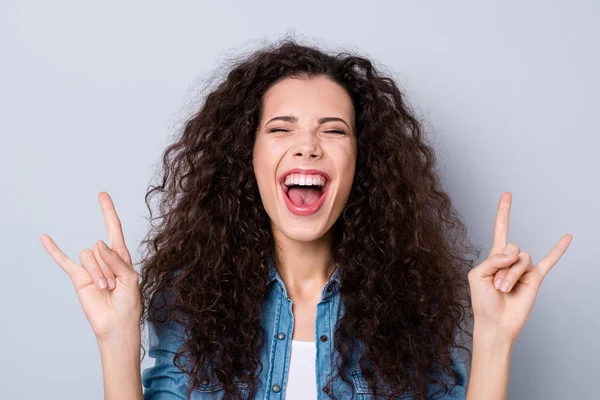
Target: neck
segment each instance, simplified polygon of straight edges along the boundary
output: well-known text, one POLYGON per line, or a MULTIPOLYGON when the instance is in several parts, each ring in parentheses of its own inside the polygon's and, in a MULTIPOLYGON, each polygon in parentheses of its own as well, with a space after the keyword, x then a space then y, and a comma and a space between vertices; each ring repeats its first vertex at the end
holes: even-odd
POLYGON ((293 240, 274 230, 274 235, 276 246, 274 258, 275 265, 281 277, 285 284, 288 295, 292 298, 302 299, 319 298, 322 290, 335 268, 333 261, 331 231, 315 241, 306 242, 293 240))

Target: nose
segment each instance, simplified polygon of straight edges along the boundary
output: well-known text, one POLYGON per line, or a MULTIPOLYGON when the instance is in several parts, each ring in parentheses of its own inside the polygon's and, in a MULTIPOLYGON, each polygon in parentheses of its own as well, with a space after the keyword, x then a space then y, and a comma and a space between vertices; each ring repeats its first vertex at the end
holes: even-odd
POLYGON ((292 153, 295 158, 303 158, 314 159, 322 157, 322 150, 320 142, 315 132, 307 130, 305 132, 297 134, 295 140, 293 144, 292 153))

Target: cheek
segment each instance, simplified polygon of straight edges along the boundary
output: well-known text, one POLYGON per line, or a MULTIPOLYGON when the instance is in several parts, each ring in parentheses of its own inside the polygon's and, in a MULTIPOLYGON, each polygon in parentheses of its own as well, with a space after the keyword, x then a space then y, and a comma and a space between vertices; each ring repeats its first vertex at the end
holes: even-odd
POLYGON ((281 152, 272 142, 266 141, 260 141, 254 146, 253 153, 253 169, 261 194, 265 194, 268 192, 272 192, 275 186, 278 163, 281 158, 281 152))
POLYGON ((354 176, 355 169, 356 165, 356 153, 354 148, 341 148, 337 153, 335 159, 336 165, 336 169, 339 175, 337 176, 340 180, 340 187, 345 188, 351 187, 354 176))
POLYGON ((272 191, 273 173, 272 169, 268 168, 268 166, 264 164, 264 161, 257 161, 254 168, 255 177, 261 196, 265 196, 268 193, 272 191))

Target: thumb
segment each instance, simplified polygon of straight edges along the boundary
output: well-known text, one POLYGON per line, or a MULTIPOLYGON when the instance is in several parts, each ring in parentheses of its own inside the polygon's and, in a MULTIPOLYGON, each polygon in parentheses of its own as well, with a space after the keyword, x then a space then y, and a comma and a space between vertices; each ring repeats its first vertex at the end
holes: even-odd
POLYGON ((512 266, 519 258, 520 249, 514 244, 508 244, 504 249, 503 253, 494 254, 488 258, 478 266, 479 270, 479 274, 481 277, 485 277, 494 275, 498 270, 506 268, 512 266))
POLYGON ((124 262, 117 252, 109 248, 104 241, 100 240, 98 245, 99 253, 103 261, 104 261, 117 277, 128 280, 131 279, 135 279, 137 282, 137 272, 132 268, 124 262))

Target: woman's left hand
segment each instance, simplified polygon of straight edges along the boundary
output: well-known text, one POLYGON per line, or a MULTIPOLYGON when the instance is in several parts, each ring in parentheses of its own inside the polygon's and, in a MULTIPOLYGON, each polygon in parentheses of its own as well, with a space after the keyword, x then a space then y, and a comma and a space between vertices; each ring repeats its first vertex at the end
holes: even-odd
POLYGON ((507 244, 507 239, 509 224, 509 216, 512 197, 511 192, 504 192, 500 199, 494 226, 494 238, 492 248, 488 258, 468 273, 475 326, 478 331, 483 331, 514 343, 529 315, 544 277, 566 251, 572 240, 571 234, 565 234, 551 251, 534 267, 530 254, 521 250, 516 244, 512 243, 507 244), (504 255, 508 251, 513 251, 512 255, 504 255))

